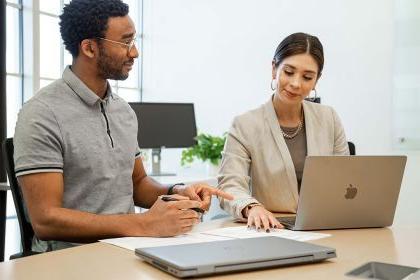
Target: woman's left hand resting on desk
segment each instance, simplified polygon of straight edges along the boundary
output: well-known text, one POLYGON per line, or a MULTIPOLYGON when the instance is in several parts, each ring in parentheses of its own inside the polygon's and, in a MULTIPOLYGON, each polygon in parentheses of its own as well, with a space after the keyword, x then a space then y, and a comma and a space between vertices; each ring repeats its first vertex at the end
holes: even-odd
POLYGON ((270 232, 270 228, 284 228, 282 224, 276 219, 272 213, 264 208, 264 206, 260 205, 256 205, 250 208, 246 207, 243 211, 244 211, 244 217, 247 217, 248 221, 247 223, 248 227, 252 227, 255 226, 255 228, 259 231, 263 227, 266 232, 270 232))
POLYGON ((195 200, 201 202, 201 208, 206 211, 209 209, 211 201, 211 196, 214 195, 219 196, 223 198, 228 200, 232 200, 233 196, 225 192, 215 188, 203 183, 195 183, 197 184, 185 185, 178 185, 174 187, 173 192, 180 195, 188 197, 192 200, 195 200))

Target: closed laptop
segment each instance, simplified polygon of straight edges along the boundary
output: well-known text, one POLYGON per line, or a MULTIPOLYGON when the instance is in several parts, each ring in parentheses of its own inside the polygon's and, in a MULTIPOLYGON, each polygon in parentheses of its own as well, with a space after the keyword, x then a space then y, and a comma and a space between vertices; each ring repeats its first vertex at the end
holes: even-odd
POLYGON ((135 254, 154 266, 177 277, 189 277, 231 272, 238 271, 260 269, 270 267, 316 262, 331 258, 336 257, 336 253, 335 249, 303 242, 296 241, 277 237, 257 237, 259 238, 237 239, 193 244, 143 248, 139 248, 135 250, 135 254))

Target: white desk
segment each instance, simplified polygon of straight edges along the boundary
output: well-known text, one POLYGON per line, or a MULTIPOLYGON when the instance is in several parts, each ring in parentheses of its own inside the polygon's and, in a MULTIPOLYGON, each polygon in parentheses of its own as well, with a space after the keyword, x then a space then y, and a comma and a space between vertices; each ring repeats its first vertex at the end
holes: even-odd
MULTIPOLYGON (((420 227, 398 227, 371 229, 337 230, 319 231, 333 235, 330 237, 313 241, 312 243, 336 248, 338 256, 328 261, 320 263, 269 269, 220 275, 204 279, 224 279, 228 280, 235 279, 241 280, 246 279, 316 279, 361 279, 359 278, 345 277, 345 273, 369 261, 379 261, 417 267, 420 267, 420 245, 418 241, 420 234, 420 227)), ((176 279, 170 275, 161 271, 142 261, 131 251, 107 244, 101 243, 94 243, 73 248, 43 254, 6 262, 0 264, 0 279, 20 280, 27 279, 43 280, 54 279, 105 279, 176 279)), ((220 219, 214 221, 203 223, 197 226, 196 230, 205 230, 235 225, 231 219, 220 219)))

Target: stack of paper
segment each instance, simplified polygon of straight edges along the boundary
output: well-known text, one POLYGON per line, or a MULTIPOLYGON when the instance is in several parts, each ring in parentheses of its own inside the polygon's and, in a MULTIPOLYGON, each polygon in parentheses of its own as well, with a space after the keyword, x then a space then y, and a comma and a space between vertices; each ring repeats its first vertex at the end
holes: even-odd
POLYGON ((310 232, 304 232, 294 231, 283 229, 271 229, 268 233, 263 230, 257 231, 254 229, 249 229, 245 226, 240 226, 238 227, 231 227, 221 228, 213 230, 202 232, 202 234, 208 235, 228 237, 235 238, 249 238, 267 236, 273 236, 300 241, 306 241, 324 238, 330 236, 330 234, 326 234, 310 232))

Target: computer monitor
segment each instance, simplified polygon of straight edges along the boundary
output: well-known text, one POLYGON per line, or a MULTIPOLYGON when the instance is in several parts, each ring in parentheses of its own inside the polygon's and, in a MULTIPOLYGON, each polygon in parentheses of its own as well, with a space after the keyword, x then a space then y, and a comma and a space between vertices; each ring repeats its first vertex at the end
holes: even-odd
POLYGON ((140 148, 147 149, 152 149, 152 175, 158 176, 167 175, 176 175, 162 173, 160 169, 161 148, 185 148, 190 147, 196 144, 195 138, 197 134, 195 119, 194 107, 194 103, 159 103, 137 102, 135 103, 129 103, 137 115, 138 123, 138 143, 140 148))

